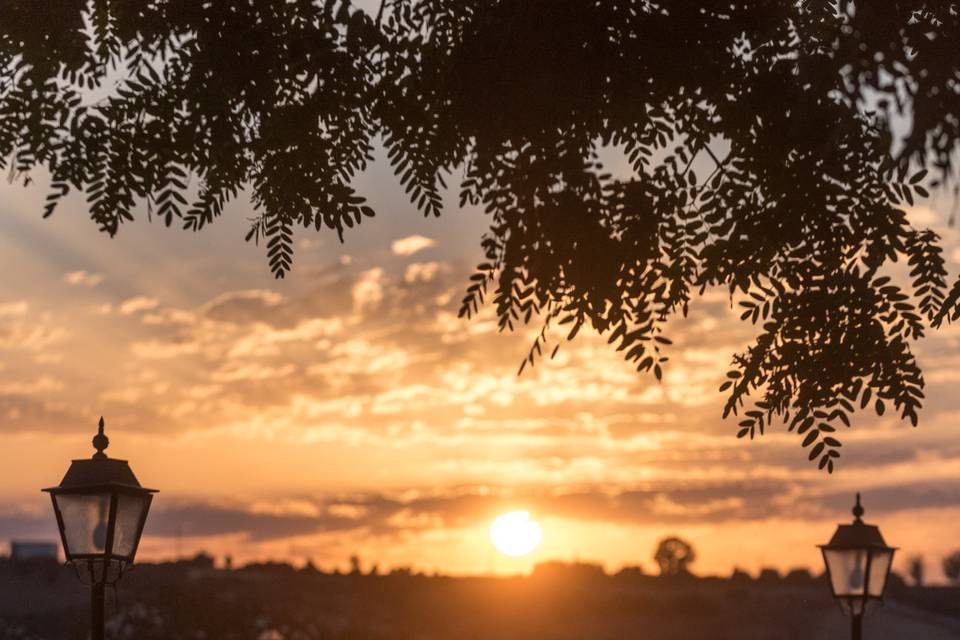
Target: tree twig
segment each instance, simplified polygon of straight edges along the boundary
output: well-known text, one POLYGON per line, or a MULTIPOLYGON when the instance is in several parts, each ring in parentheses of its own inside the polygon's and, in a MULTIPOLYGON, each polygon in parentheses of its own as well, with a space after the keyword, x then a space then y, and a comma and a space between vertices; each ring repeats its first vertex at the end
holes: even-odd
POLYGON ((381 23, 384 10, 388 0, 381 0, 379 8, 376 17, 376 24, 378 28, 381 23))

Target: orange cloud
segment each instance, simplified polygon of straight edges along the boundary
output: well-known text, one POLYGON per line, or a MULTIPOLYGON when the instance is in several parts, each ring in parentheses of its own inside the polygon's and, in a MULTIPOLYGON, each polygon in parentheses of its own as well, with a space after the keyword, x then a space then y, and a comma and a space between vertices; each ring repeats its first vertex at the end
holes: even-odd
POLYGON ((421 235, 412 235, 395 240, 391 244, 391 250, 395 255, 404 256, 412 255, 427 248, 436 246, 436 242, 432 239, 421 235))

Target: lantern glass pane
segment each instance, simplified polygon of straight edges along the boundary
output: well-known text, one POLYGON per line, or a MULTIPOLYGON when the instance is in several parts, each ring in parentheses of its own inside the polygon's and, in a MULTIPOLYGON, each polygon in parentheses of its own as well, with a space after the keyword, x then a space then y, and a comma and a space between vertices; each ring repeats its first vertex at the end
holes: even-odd
POLYGON ((148 503, 148 497, 119 494, 117 506, 113 551, 114 555, 129 557, 133 554, 141 533, 141 529, 148 503))
POLYGON ((866 571, 867 552, 862 549, 823 549, 824 557, 828 568, 833 589, 835 596, 856 596, 864 594, 866 571))
POLYGON ((870 572, 870 576, 868 588, 870 596, 878 598, 882 597, 889 569, 892 562, 893 550, 874 550, 873 554, 870 572))
POLYGON ((107 539, 110 501, 110 493, 102 494, 61 494, 56 496, 64 527, 63 535, 70 555, 79 554, 99 554, 104 553, 107 539))

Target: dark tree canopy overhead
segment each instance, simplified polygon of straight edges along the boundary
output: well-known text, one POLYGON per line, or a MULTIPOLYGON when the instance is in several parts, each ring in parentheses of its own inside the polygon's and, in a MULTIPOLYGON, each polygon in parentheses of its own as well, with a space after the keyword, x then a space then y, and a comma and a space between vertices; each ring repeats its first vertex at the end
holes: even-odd
POLYGON ((841 446, 837 433, 860 407, 882 415, 888 406, 916 425, 924 382, 911 348, 928 328, 960 315, 960 287, 949 285, 937 233, 910 225, 902 207, 952 181, 960 128, 960 14, 954 2, 842 0, 385 0, 374 16, 340 0, 56 0, 4 0, 0 9, 0 164, 25 181, 41 166, 52 176, 46 215, 72 190, 85 193, 93 221, 112 236, 137 210, 195 231, 212 222, 242 189, 249 189, 258 215, 247 238, 265 242, 270 268, 280 278, 293 266, 293 233, 297 226, 343 231, 375 213, 351 185, 380 138, 411 200, 427 215, 440 215, 445 181, 456 174, 462 204, 482 205, 491 223, 481 242, 486 255, 468 287, 461 314, 470 315, 489 296, 505 330, 535 320, 545 324, 525 363, 550 350, 550 326, 572 338, 585 324, 602 334, 639 369, 662 376, 664 325, 709 286, 727 286, 759 333, 751 348, 737 355, 721 391, 729 393, 724 415, 739 414, 738 437, 761 435, 774 420, 786 423, 821 469, 833 470, 841 446), (633 166, 629 180, 605 175, 597 153, 606 146, 621 149, 633 166), (891 281, 889 264, 906 260, 909 280, 891 281))

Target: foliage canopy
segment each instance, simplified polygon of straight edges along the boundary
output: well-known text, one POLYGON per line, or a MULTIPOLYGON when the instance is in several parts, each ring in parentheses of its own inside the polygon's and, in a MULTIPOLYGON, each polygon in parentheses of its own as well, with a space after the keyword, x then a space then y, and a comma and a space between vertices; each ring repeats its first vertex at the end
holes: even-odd
POLYGON ((747 351, 735 355, 722 392, 729 393, 723 415, 739 414, 738 437, 759 436, 771 422, 784 421, 820 468, 832 471, 841 445, 837 431, 859 407, 882 415, 888 406, 916 425, 924 381, 911 348, 927 329, 959 315, 960 285, 949 286, 937 233, 910 225, 903 207, 952 179, 960 128, 960 14, 955 4, 913 1, 747 0, 384 0, 375 16, 340 0, 252 0, 245 2, 178 0, 5 0, 0 8, 0 164, 27 182, 38 166, 52 176, 45 216, 72 190, 85 194, 93 221, 112 236, 139 206, 168 224, 198 231, 221 215, 226 203, 248 187, 258 214, 247 238, 265 242, 270 268, 280 278, 292 267, 295 227, 344 231, 375 213, 351 185, 380 139, 406 192, 426 215, 440 215, 447 178, 461 171, 460 204, 482 205, 491 223, 481 242, 486 256, 468 287, 461 314, 472 315, 489 296, 505 330, 537 319, 545 324, 525 363, 548 351, 551 325, 571 338, 586 324, 602 334, 640 370, 662 375, 665 324, 708 287, 726 286, 759 334, 747 351), (597 153, 606 146, 623 150, 634 172, 628 180, 604 174, 597 153), (909 265, 909 282, 897 283, 887 272, 898 259, 909 265))

